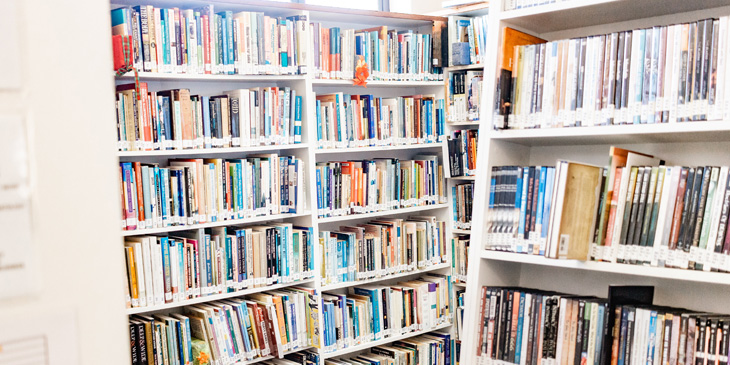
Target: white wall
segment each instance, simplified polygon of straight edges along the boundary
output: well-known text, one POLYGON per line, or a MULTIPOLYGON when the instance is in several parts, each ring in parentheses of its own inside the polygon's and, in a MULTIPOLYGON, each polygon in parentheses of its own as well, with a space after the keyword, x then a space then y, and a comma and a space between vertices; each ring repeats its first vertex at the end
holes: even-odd
POLYGON ((390 0, 390 10, 394 12, 408 13, 417 14, 424 14, 440 10, 442 9, 441 5, 442 1, 440 0, 390 0))
MULTIPOLYGON (((120 218, 120 204, 117 197, 118 183, 115 159, 115 132, 109 10, 109 2, 100 0, 76 0, 72 2, 40 0, 15 0, 18 6, 19 31, 15 36, 19 37, 21 48, 22 90, 0 92, 0 114, 17 113, 24 115, 29 126, 33 204, 33 243, 37 253, 42 290, 39 295, 0 302, 0 335, 14 331, 1 325, 3 320, 57 313, 69 310, 76 313, 80 365, 129 364, 128 342, 123 293, 124 264, 119 235, 120 218)), ((0 11, 5 11, 8 0, 0 2, 0 11)), ((72 364, 66 360, 58 364, 72 364)))

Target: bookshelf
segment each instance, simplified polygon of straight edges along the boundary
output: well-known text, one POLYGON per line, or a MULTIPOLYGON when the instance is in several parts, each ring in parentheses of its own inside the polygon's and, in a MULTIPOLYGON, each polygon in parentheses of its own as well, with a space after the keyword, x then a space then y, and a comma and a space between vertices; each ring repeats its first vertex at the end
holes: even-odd
MULTIPOLYGON (((728 165, 726 152, 730 146, 729 124, 727 120, 684 123, 597 126, 509 130, 495 130, 490 122, 480 125, 479 156, 480 168, 477 172, 473 222, 471 236, 473 248, 469 256, 466 309, 464 321, 466 335, 462 345, 462 362, 469 364, 492 363, 484 357, 477 357, 477 325, 479 321, 480 291, 483 286, 511 286, 606 298, 608 285, 647 285, 655 287, 654 304, 716 313, 727 314, 726 296, 730 273, 699 271, 606 262, 550 259, 540 256, 483 249, 487 239, 487 225, 492 167, 512 165, 525 166, 553 166, 558 158, 606 167, 610 145, 654 155, 667 161, 667 165, 697 166, 702 165, 728 165)), ((502 50, 502 28, 510 27, 550 41, 693 21, 730 14, 728 1, 689 2, 677 1, 655 1, 570 0, 551 4, 502 12, 502 2, 492 2, 489 17, 488 50, 502 50)), ((496 115, 494 107, 496 78, 499 73, 498 54, 494 53, 487 58, 482 103, 485 114, 496 115)))
MULTIPOLYGON (((305 208, 294 213, 276 214, 187 225, 121 231, 122 238, 183 232, 200 238, 214 228, 283 222, 313 228, 314 264, 316 275, 295 281, 214 294, 158 305, 128 308, 127 315, 181 313, 184 307, 296 287, 314 289, 318 294, 316 299, 320 308, 318 333, 324 333, 324 320, 322 316, 322 294, 346 294, 350 288, 365 285, 395 284, 429 274, 451 275, 451 261, 433 263, 410 270, 357 281, 325 285, 319 272, 324 256, 318 243, 319 232, 337 230, 342 225, 364 224, 375 219, 396 218, 407 218, 411 216, 432 216, 445 223, 447 243, 452 235, 451 212, 447 191, 443 199, 437 199, 435 203, 367 213, 322 217, 318 214, 316 168, 318 162, 380 158, 394 158, 406 160, 422 154, 437 155, 440 164, 447 162, 445 142, 385 146, 320 149, 317 145, 316 95, 340 92, 352 94, 371 94, 377 97, 395 97, 413 95, 432 94, 439 98, 444 98, 444 83, 440 80, 389 81, 383 80, 369 80, 366 88, 352 85, 352 80, 318 79, 312 71, 302 75, 237 75, 175 74, 139 72, 139 82, 146 82, 150 91, 183 88, 189 88, 192 94, 215 95, 228 90, 261 87, 288 87, 302 97, 301 109, 302 121, 301 143, 290 144, 179 150, 131 151, 117 151, 118 161, 125 162, 157 163, 164 167, 169 159, 239 159, 262 153, 276 153, 280 156, 293 156, 304 161, 305 208)), ((308 22, 318 22, 328 27, 340 26, 344 29, 363 29, 386 25, 390 28, 430 34, 434 23, 445 22, 446 18, 343 9, 265 1, 233 0, 187 2, 183 1, 155 0, 143 3, 165 8, 178 7, 186 9, 213 3, 217 11, 263 11, 266 15, 285 17, 299 15, 306 15, 308 22)), ((428 328, 397 335, 331 352, 325 352, 323 343, 298 347, 294 352, 307 351, 319 353, 321 365, 327 359, 364 352, 373 346, 382 345, 436 331, 449 333, 453 320, 452 316, 428 328)), ((136 0, 112 0, 112 8, 140 5, 136 0)), ((129 73, 116 78, 116 85, 134 82, 134 76, 129 73)), ((236 363, 250 364, 268 360, 271 356, 236 363)), ((455 123, 453 128, 467 128, 455 123)), ((446 257, 450 254, 449 242, 446 257)))

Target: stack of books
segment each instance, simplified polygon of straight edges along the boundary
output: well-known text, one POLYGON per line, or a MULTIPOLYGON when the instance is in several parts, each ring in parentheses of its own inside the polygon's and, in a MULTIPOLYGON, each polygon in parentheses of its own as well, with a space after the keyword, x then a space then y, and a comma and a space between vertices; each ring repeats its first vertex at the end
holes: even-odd
POLYGON ((192 95, 189 89, 179 89, 149 92, 147 83, 141 82, 137 90, 135 84, 118 85, 116 99, 118 147, 120 151, 143 150, 170 150, 257 146, 262 145, 280 145, 302 143, 302 96, 297 96, 296 91, 287 87, 264 87, 234 90, 215 96, 192 95))
POLYGON ((337 93, 336 94, 318 95, 316 103, 318 148, 351 148, 373 146, 388 146, 433 143, 442 141, 445 133, 444 122, 444 99, 435 99, 435 95, 419 95, 390 98, 384 98, 371 95, 353 95, 337 93))
POLYGON ((312 36, 311 49, 314 59, 313 63, 315 77, 325 79, 340 79, 351 80, 355 77, 356 65, 361 56, 368 66, 371 80, 406 81, 437 81, 441 79, 440 68, 433 67, 430 62, 433 58, 432 45, 432 36, 428 34, 420 34, 412 30, 400 30, 390 29, 386 26, 360 30, 348 29, 342 29, 338 27, 327 28, 320 23, 310 23, 310 29, 312 36))
POLYGON ((238 219, 249 217, 303 212, 305 208, 304 175, 302 160, 289 156, 279 156, 275 154, 265 154, 236 160, 202 159, 170 160, 169 167, 137 162, 124 162, 120 164, 119 173, 123 206, 123 230, 133 230, 178 226, 238 219))
POLYGON ((383 364, 411 364, 416 365, 439 364, 449 364, 450 359, 454 352, 450 335, 437 332, 429 334, 393 342, 392 344, 373 347, 369 349, 370 353, 362 353, 353 357, 337 359, 333 364, 342 365, 383 364))
POLYGON ((452 198, 453 220, 453 228, 467 230, 471 229, 474 187, 474 182, 459 184, 452 187, 452 198))
POLYGON ((320 217, 336 216, 392 210, 402 208, 437 204, 445 202, 443 178, 443 170, 436 155, 415 155, 413 160, 384 159, 317 163, 316 174, 317 185, 318 211, 320 217))
POLYGON ((132 364, 192 364, 207 359, 207 364, 224 364, 270 357, 283 357, 285 353, 314 346, 319 343, 318 326, 319 310, 315 292, 307 288, 285 288, 269 294, 257 293, 244 298, 234 298, 185 307, 180 313, 145 315, 135 315, 129 318, 132 364))
POLYGON ((449 55, 449 66, 479 64, 485 63, 488 53, 486 49, 488 29, 488 15, 473 17, 449 16, 448 21, 449 55), (465 52, 460 49, 458 53, 453 51, 457 42, 468 46, 465 52))
POLYGON ((324 266, 323 285, 373 279, 399 273, 403 273, 425 268, 448 261, 445 221, 437 221, 435 217, 422 216, 405 219, 386 218, 356 226, 342 226, 339 231, 319 231, 324 266))
POLYGON ((324 319, 324 352, 327 353, 370 342, 397 336, 411 332, 426 331, 450 322, 452 314, 450 291, 450 276, 428 275, 411 281, 401 282, 394 285, 375 286, 371 285, 351 288, 349 294, 333 295, 322 294, 322 308, 324 319))
POLYGON ((461 283, 465 283, 467 278, 468 268, 470 237, 469 235, 456 235, 452 240, 452 249, 453 253, 452 258, 452 276, 455 282, 461 283))
POLYGON ((267 226, 213 228, 201 236, 191 232, 181 232, 173 236, 138 236, 125 238, 125 254, 127 266, 127 307, 147 307, 179 302, 214 294, 219 294, 252 288, 301 281, 314 276, 314 250, 312 228, 294 226, 288 223, 275 223, 267 226))
POLYGON ((163 8, 141 5, 133 7, 123 7, 112 10, 112 34, 132 37, 134 67, 140 71, 185 74, 293 74, 306 73, 307 59, 306 51, 310 37, 307 15, 300 15, 284 18, 267 16, 259 12, 241 12, 223 11, 216 13, 212 4, 193 9, 163 8))

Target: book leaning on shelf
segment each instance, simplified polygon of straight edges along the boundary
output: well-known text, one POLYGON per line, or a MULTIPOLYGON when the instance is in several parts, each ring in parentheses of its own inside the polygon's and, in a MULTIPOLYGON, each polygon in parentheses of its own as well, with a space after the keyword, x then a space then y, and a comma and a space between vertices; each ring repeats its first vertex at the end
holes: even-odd
POLYGON ((372 285, 350 288, 349 294, 335 295, 322 294, 322 309, 324 320, 324 352, 330 352, 411 332, 426 331, 451 321, 452 314, 451 301, 451 285, 449 276, 427 275, 414 280, 401 282, 397 284, 380 286, 372 285))
POLYGON ((453 254, 452 259, 452 276, 455 282, 466 283, 468 268, 468 263, 470 240, 470 236, 459 234, 452 238, 452 250, 453 254))
POLYGON ((730 344, 730 319, 727 315, 695 312, 684 309, 645 305, 623 305, 609 306, 605 299, 570 295, 528 289, 489 287, 484 286, 481 291, 478 321, 484 325, 477 326, 477 356, 483 359, 512 364, 539 363, 600 365, 605 364, 693 364, 726 363, 730 344))
POLYGON ((297 282, 314 276, 314 248, 311 228, 293 226, 288 223, 274 223, 264 226, 212 228, 201 234, 193 232, 182 232, 169 236, 138 236, 125 238, 125 253, 127 268, 128 307, 147 307, 185 301, 189 299, 253 288, 297 282))
POLYGON ((121 7, 111 11, 112 35, 132 36, 134 67, 140 71, 183 74, 294 74, 307 73, 307 50, 310 37, 307 15, 297 15, 285 18, 267 16, 259 12, 241 12, 223 11, 216 13, 213 5, 206 5, 196 9, 158 8, 148 5, 141 5, 133 7, 121 7))
POLYGON ((355 76, 355 67, 361 55, 368 66, 371 80, 392 80, 415 81, 430 80, 435 81, 441 79, 440 68, 432 66, 430 60, 433 60, 432 39, 432 34, 420 34, 412 30, 401 30, 389 29, 385 26, 360 30, 348 29, 342 29, 338 27, 327 28, 320 23, 310 23, 310 31, 312 35, 310 46, 311 52, 314 58, 313 63, 315 77, 323 79, 339 79, 352 80, 355 76))
POLYGON ((717 19, 704 19, 695 22, 631 30, 587 37, 561 40, 546 43, 518 46, 502 52, 513 52, 515 69, 512 73, 512 91, 509 101, 513 105, 506 126, 499 125, 495 127, 514 129, 686 122, 728 119, 730 95, 725 89, 730 83, 730 73, 726 64, 730 55, 728 17, 717 19))
POLYGON ((450 177, 467 176, 476 176, 476 163, 478 140, 478 130, 472 129, 470 130, 453 130, 447 141, 447 148, 449 160, 450 177))
POLYGON ((328 360, 325 364, 338 365, 354 365, 371 364, 376 365, 399 364, 428 365, 426 364, 449 364, 454 353, 454 348, 452 344, 451 335, 437 332, 433 332, 428 334, 393 342, 393 343, 370 348, 370 352, 344 358, 340 358, 334 361, 328 360))
POLYGON ((453 122, 480 121, 480 113, 481 93, 483 81, 483 71, 453 71, 449 73, 448 96, 448 121, 453 122))
POLYGON ((120 162, 120 181, 123 206, 123 230, 136 230, 240 219, 257 216, 275 215, 289 213, 301 213, 305 208, 305 195, 303 161, 294 157, 268 154, 248 156, 244 159, 229 160, 217 159, 201 159, 169 160, 169 167, 137 162, 120 162))
POLYGON ((131 355, 133 365, 172 364, 209 364, 220 365, 269 357, 283 358, 286 353, 311 347, 319 343, 318 326, 319 311, 316 292, 312 289, 292 287, 266 293, 258 293, 242 298, 233 298, 185 307, 180 313, 145 315, 135 315, 130 318, 131 355))
POLYGON ((402 160, 386 158, 380 159, 356 161, 328 162, 317 163, 316 173, 318 198, 318 213, 319 217, 346 215, 391 210, 402 208, 437 204, 445 202, 443 179, 443 170, 436 155, 415 155, 413 160, 402 160))
POLYGON ((459 184, 452 187, 452 198, 453 224, 453 228, 467 230, 471 229, 473 204, 474 182, 459 184))
POLYGON ((448 261, 445 221, 436 221, 435 217, 422 216, 405 219, 386 218, 355 226, 344 226, 336 231, 319 231, 319 242, 323 256, 322 279, 324 285, 386 277, 393 274, 409 272, 430 267, 448 261))
POLYGON ((294 144, 301 143, 302 111, 302 96, 296 95, 296 91, 287 87, 263 87, 228 91, 216 96, 191 95, 190 89, 178 89, 149 92, 147 83, 117 85, 116 104, 117 117, 118 149, 122 151, 139 150, 171 150, 294 144))
POLYGON ((562 160, 558 160, 557 167, 537 166, 522 167, 518 166, 496 166, 492 168, 485 249, 489 249, 540 255, 552 258, 588 260, 595 227, 598 217, 599 200, 605 168, 562 160))
POLYGON ((318 148, 351 148, 371 146, 386 146, 431 143, 443 141, 444 136, 444 99, 435 99, 435 95, 419 95, 390 98, 384 98, 371 95, 355 95, 336 93, 337 94, 317 95, 316 101, 318 148))

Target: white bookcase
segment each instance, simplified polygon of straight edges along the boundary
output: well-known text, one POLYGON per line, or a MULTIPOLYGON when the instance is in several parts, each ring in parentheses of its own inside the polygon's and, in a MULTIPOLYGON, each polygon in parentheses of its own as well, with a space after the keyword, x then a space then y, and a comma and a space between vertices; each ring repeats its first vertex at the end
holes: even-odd
MULTIPOLYGON (((730 161, 730 122, 719 121, 668 124, 636 125, 520 130, 494 130, 489 122, 481 125, 478 154, 479 168, 476 183, 472 237, 472 249, 470 253, 465 317, 466 335, 462 347, 462 364, 478 364, 481 360, 476 357, 478 315, 481 286, 515 286, 606 297, 609 284, 650 285, 655 287, 654 304, 688 308, 693 310, 729 313, 727 303, 730 274, 587 261, 553 260, 538 256, 484 250, 486 216, 488 201, 491 167, 505 165, 554 165, 558 157, 602 166, 607 164, 609 147, 613 145, 652 154, 667 161, 667 165, 727 165, 730 161)), ((501 11, 501 0, 490 4, 490 27, 488 37, 488 50, 501 50, 501 29, 508 26, 548 40, 556 40, 659 25, 664 25, 730 14, 730 2, 718 0, 700 1, 665 0, 569 0, 552 4, 505 12, 501 11)), ((494 95, 498 65, 496 52, 487 59, 482 107, 485 113, 494 114, 494 95)))
MULTIPOLYGON (((280 221, 314 227, 315 267, 319 271, 322 254, 316 241, 320 230, 334 230, 344 224, 351 225, 363 223, 378 217, 407 217, 413 215, 429 215, 447 223, 447 239, 451 238, 451 206, 449 202, 382 212, 322 218, 318 218, 316 206, 317 199, 315 169, 316 162, 349 160, 382 157, 409 159, 415 155, 424 153, 437 154, 446 169, 448 164, 445 143, 384 147, 369 147, 329 150, 317 149, 316 113, 316 95, 338 92, 353 94, 372 94, 376 96, 389 97, 422 94, 435 94, 437 98, 444 98, 444 85, 442 81, 369 81, 366 88, 355 86, 348 80, 315 79, 312 73, 292 76, 238 75, 193 75, 140 73, 138 81, 147 83, 150 91, 178 88, 189 88, 193 94, 216 95, 228 90, 266 86, 288 86, 302 96, 302 143, 293 145, 195 150, 139 151, 117 152, 121 162, 136 161, 165 164, 171 158, 240 158, 251 154, 270 152, 295 156, 304 161, 307 199, 305 212, 183 226, 120 232, 122 237, 150 234, 161 234, 178 231, 194 231, 203 236, 205 228, 280 221)), ((309 22, 320 22, 328 27, 339 26, 345 29, 362 29, 385 25, 391 28, 430 33, 435 20, 445 22, 446 18, 377 12, 370 12, 264 1, 233 0, 229 1, 183 1, 153 0, 140 3, 161 7, 192 8, 206 4, 215 4, 216 10, 251 11, 262 11, 267 15, 278 16, 307 15, 309 22)), ((308 280, 209 296, 157 306, 127 309, 127 315, 146 313, 166 313, 179 311, 183 306, 278 289, 287 286, 299 286, 317 289, 318 293, 344 293, 351 287, 367 284, 386 284, 411 279, 427 273, 451 274, 451 262, 445 262, 419 270, 368 280, 324 286, 319 274, 308 280)), ((450 331, 452 323, 445 323, 429 329, 384 339, 330 353, 311 348, 320 352, 322 360, 364 351, 371 347, 438 330, 444 332, 450 331)), ((137 5, 141 2, 130 0, 112 0, 112 7, 137 5)), ((124 75, 115 79, 117 84, 134 83, 134 76, 124 75)), ((325 320, 321 316, 321 299, 318 298, 320 309, 320 340, 325 320)), ((255 363, 265 359, 259 358, 245 363, 255 363)))

